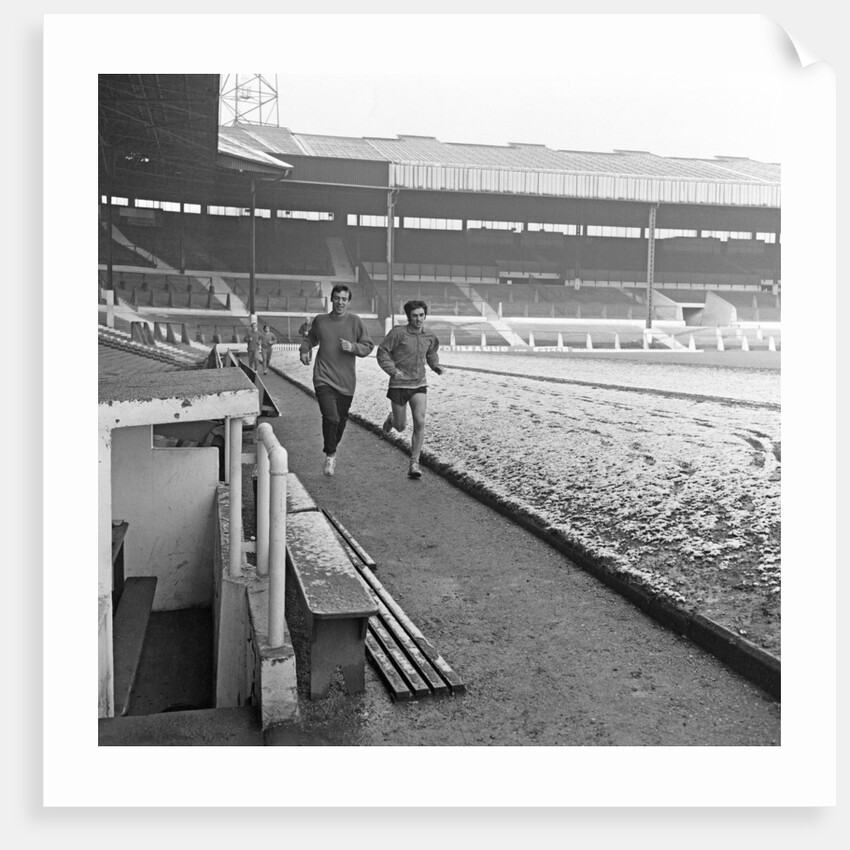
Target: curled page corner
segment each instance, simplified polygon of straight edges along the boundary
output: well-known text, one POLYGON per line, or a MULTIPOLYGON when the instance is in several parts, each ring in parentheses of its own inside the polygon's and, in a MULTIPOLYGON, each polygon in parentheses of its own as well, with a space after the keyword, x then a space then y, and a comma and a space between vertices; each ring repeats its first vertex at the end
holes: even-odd
POLYGON ((780 50, 785 53, 788 60, 793 62, 803 69, 822 61, 821 57, 808 48, 795 34, 784 27, 777 20, 771 19, 776 31, 776 35, 780 42, 780 50))

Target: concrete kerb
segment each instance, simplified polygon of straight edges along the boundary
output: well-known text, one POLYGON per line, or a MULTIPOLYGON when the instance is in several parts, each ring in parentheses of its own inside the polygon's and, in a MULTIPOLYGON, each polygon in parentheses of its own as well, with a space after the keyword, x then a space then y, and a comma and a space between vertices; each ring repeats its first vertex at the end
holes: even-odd
MULTIPOLYGON (((781 700, 781 660, 707 617, 679 606, 639 583, 636 577, 618 571, 572 541, 563 534, 547 526, 537 517, 510 504, 499 494, 479 482, 474 482, 424 449, 420 462, 459 489, 535 535, 634 604, 660 624, 693 642, 776 699, 781 700)), ((380 426, 352 411, 350 419, 405 452, 407 448, 399 435, 384 435, 380 426)), ((315 392, 294 380, 278 368, 272 367, 274 372, 314 399, 315 392)))

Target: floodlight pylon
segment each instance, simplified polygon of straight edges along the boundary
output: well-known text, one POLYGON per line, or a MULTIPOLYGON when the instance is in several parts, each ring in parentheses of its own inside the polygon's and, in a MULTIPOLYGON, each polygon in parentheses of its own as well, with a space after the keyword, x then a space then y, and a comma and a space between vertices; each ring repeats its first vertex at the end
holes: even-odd
POLYGON ((277 75, 267 76, 260 74, 221 74, 219 122, 223 126, 236 126, 242 124, 270 126, 279 126, 277 75))

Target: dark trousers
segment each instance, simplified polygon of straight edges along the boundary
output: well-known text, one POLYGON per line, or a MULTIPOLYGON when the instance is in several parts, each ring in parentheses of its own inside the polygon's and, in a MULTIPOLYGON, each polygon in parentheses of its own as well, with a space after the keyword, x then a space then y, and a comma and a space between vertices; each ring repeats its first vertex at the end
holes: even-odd
POLYGON ((348 419, 349 409, 353 400, 353 396, 344 395, 329 386, 321 384, 315 387, 315 390, 322 418, 323 450, 325 454, 332 455, 336 453, 337 447, 342 438, 348 419))

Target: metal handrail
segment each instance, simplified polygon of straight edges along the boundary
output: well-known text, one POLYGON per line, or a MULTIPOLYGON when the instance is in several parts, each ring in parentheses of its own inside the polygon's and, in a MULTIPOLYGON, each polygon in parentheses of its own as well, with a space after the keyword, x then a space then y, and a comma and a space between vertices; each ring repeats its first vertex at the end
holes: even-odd
POLYGON ((259 576, 268 576, 269 586, 268 639, 271 649, 283 646, 285 630, 286 509, 288 462, 288 452, 277 440, 270 423, 261 423, 256 430, 257 448, 257 571, 259 576))

